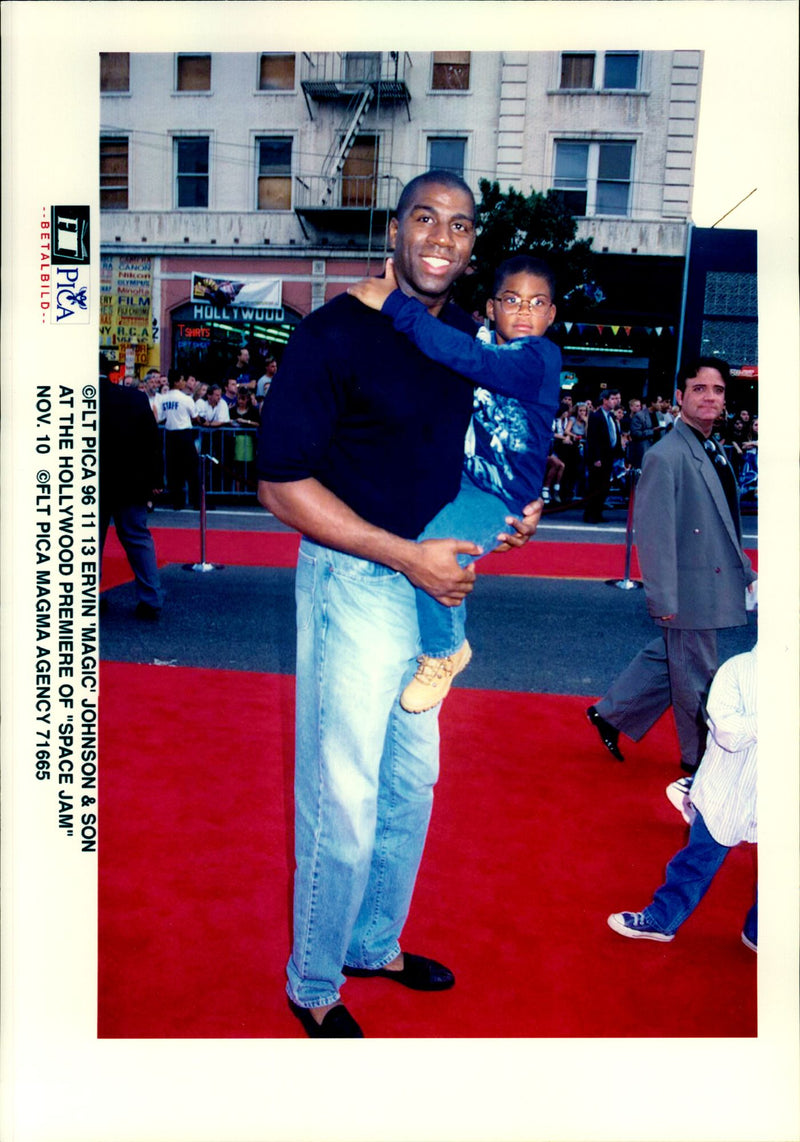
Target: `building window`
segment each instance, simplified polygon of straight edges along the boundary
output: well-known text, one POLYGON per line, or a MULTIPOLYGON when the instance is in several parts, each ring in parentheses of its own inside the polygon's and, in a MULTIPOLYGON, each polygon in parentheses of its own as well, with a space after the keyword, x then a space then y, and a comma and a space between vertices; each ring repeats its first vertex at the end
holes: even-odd
POLYGON ((377 198, 377 189, 376 178, 379 167, 380 147, 380 138, 374 135, 357 135, 353 143, 342 167, 341 193, 341 207, 364 209, 375 205, 377 198))
POLYGON ((573 215, 582 216, 587 213, 587 175, 589 144, 558 142, 556 145, 555 160, 554 187, 560 190, 564 203, 573 215))
POLYGON ((638 86, 639 52, 606 52, 604 60, 604 69, 603 88, 611 90, 635 90, 638 86))
POLYGON ((595 53, 562 53, 560 87, 562 89, 592 89, 594 85, 594 73, 595 53))
POLYGON ((452 91, 469 89, 470 71, 470 52, 433 52, 433 61, 432 90, 443 90, 452 91))
POLYGON ((560 90, 635 90, 638 86, 640 52, 606 52, 599 54, 599 60, 596 53, 562 53, 561 59, 560 90))
POLYGON ((626 142, 613 142, 593 143, 560 141, 556 143, 555 156, 554 187, 561 191, 566 205, 575 216, 609 215, 628 216, 630 211, 630 194, 634 144, 626 142))
POLYGON ((377 52, 346 52, 344 59, 344 80, 350 82, 374 82, 380 80, 381 62, 381 54, 377 52))
POLYGON ((629 214, 633 148, 632 143, 604 143, 597 145, 597 177, 594 213, 625 216, 629 214))
POLYGON ((257 139, 257 209, 262 210, 291 210, 291 176, 292 142, 291 138, 275 137, 266 137, 257 139))
POLYGON ((192 92, 211 91, 211 55, 178 55, 177 60, 176 90, 180 92, 192 92))
POLYGON ((447 170, 463 178, 465 165, 466 139, 455 137, 431 137, 429 141, 429 169, 447 170))
POLYGON ((130 57, 129 53, 100 52, 100 92, 128 92, 130 88, 130 57))
POLYGON ((209 139, 205 137, 180 137, 175 140, 176 198, 176 208, 208 208, 209 200, 209 139))
POLYGON ((128 184, 129 162, 128 153, 129 145, 127 137, 100 136, 100 208, 106 210, 124 210, 128 208, 128 184))
POLYGON ((295 53, 262 53, 260 57, 259 80, 259 91, 289 91, 295 88, 295 53))

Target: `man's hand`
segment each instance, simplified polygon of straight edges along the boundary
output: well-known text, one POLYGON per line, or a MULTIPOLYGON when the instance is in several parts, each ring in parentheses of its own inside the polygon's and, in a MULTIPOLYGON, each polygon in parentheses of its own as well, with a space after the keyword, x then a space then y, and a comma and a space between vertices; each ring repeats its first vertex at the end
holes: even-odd
POLYGON ((481 555, 483 550, 475 543, 450 539, 430 539, 414 544, 408 560, 402 569, 414 586, 422 589, 444 606, 458 606, 473 589, 476 575, 474 563, 462 568, 455 557, 460 554, 481 555))
POLYGON ((498 536, 500 543, 498 547, 493 550, 497 552, 504 552, 514 548, 523 547, 536 532, 543 510, 543 500, 540 498, 524 506, 522 514, 522 520, 509 516, 505 521, 515 529, 514 533, 504 533, 498 536))
POLYGON ((392 258, 386 260, 385 277, 381 278, 373 277, 368 277, 348 287, 347 292, 369 307, 379 311, 388 297, 397 287, 397 282, 394 274, 392 258))

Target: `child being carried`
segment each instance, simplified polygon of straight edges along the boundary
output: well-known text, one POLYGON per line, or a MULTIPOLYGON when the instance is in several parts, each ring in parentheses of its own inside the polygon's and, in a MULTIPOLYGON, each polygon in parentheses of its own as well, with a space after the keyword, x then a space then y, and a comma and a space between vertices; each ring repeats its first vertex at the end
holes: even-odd
MULTIPOLYGON (((476 386, 472 421, 466 438, 464 466, 459 494, 437 514, 418 539, 451 538, 475 542, 483 554, 496 548, 512 516, 520 515, 525 504, 541 497, 543 473, 552 441, 552 422, 559 403, 561 360, 560 349, 544 335, 556 317, 554 277, 546 262, 521 254, 502 263, 496 271, 492 298, 487 301, 487 316, 495 323, 490 342, 460 332, 433 318, 422 303, 397 289, 391 259, 387 261, 385 278, 365 278, 347 290, 361 302, 381 312, 427 356, 449 366, 476 386)), ((417 607, 422 647, 418 671, 401 695, 401 705, 409 712, 420 713, 442 702, 454 678, 470 662, 471 650, 465 636, 465 604, 446 606, 417 588, 417 607)), ((464 566, 481 556, 460 555, 459 560, 464 566)))

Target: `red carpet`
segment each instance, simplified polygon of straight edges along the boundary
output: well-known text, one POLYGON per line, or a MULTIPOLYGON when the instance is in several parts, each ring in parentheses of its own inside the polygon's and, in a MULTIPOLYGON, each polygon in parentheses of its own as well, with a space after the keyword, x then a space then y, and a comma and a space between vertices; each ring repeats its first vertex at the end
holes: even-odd
MULTIPOLYGON (((442 768, 431 833, 405 937, 406 947, 444 959, 458 974, 454 991, 434 996, 411 992, 387 981, 350 980, 344 994, 369 1037, 727 1037, 756 1035, 756 957, 741 944, 739 934, 754 886, 751 849, 734 849, 702 904, 670 945, 623 939, 606 928, 608 912, 643 906, 661 880, 665 863, 683 842, 686 828, 663 794, 675 774, 672 721, 665 717, 640 746, 628 745, 624 766, 607 759, 583 716, 587 698, 462 690, 453 691, 442 715, 442 768)), ((286 1006, 283 974, 289 943, 293 681, 291 677, 103 662, 101 669, 102 826, 99 867, 99 1037, 303 1037, 286 1006)), ((239 552, 279 548, 293 537, 223 533, 239 552)))
MULTIPOLYGON (((596 544, 550 542, 535 540, 521 550, 500 555, 493 554, 481 559, 479 573, 590 579, 623 578, 625 569, 625 549, 622 543, 596 544)), ((243 566, 294 567, 299 539, 297 533, 208 530, 206 538, 206 561, 243 566)), ((153 527, 153 533, 159 564, 200 562, 199 532, 190 530, 153 527)), ((105 547, 101 589, 106 590, 132 580, 132 575, 115 532, 110 529, 105 547)), ((635 548, 632 554, 631 576, 638 577, 640 573, 635 548)), ((758 551, 747 551, 756 569, 758 551)))

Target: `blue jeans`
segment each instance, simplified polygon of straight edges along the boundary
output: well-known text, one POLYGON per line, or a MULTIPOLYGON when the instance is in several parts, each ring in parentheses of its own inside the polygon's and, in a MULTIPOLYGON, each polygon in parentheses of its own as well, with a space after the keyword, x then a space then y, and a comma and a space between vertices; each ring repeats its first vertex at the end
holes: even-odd
MULTIPOLYGON (((513 514, 500 498, 478 488, 463 472, 460 490, 456 498, 436 515, 420 536, 420 540, 439 538, 452 538, 474 542, 481 546, 485 555, 497 547, 497 536, 507 531, 506 516, 513 514)), ((466 602, 456 607, 448 607, 438 602, 423 590, 417 589, 417 611, 423 653, 431 657, 440 658, 449 656, 459 649, 465 638, 466 602)), ((466 566, 480 557, 465 554, 457 557, 460 564, 466 566)))
POLYGON ((146 505, 142 504, 101 506, 99 535, 101 558, 110 521, 113 517, 116 532, 135 577, 137 600, 157 609, 162 608, 163 596, 153 538, 148 526, 146 505))
POLYGON ((407 916, 428 827, 438 769, 439 740, 437 710, 414 716, 403 711, 397 698, 415 672, 419 648, 414 589, 404 576, 386 567, 314 544, 304 537, 300 546, 296 583, 297 621, 294 932, 292 953, 287 966, 287 994, 301 1007, 320 1007, 338 1000, 343 965, 380 969, 400 952, 400 935, 407 916))
MULTIPOLYGON (((729 847, 718 843, 711 835, 700 813, 696 812, 687 845, 674 856, 667 866, 665 883, 656 891, 652 902, 643 910, 646 919, 664 933, 673 934, 695 909, 708 889, 715 875, 730 851, 729 847)), ((744 929, 749 938, 757 943, 757 899, 746 917, 744 929)))

